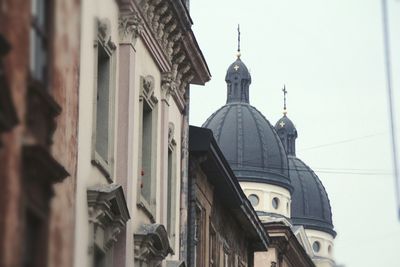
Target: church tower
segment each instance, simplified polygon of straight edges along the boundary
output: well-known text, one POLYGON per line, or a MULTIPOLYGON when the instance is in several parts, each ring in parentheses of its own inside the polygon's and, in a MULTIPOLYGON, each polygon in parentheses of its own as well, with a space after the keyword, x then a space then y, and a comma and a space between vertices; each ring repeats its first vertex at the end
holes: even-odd
POLYGON ((294 124, 287 116, 286 101, 287 88, 283 87, 284 99, 284 106, 283 117, 276 122, 275 128, 284 146, 288 156, 289 172, 291 183, 294 189, 292 194, 291 211, 291 220, 294 230, 299 227, 303 228, 311 248, 308 252, 309 255, 317 267, 330 267, 335 266, 333 254, 334 240, 336 233, 333 226, 330 202, 326 191, 322 183, 314 171, 301 160, 296 157, 296 148, 295 144, 297 137, 297 130, 294 124))
POLYGON ((203 126, 212 130, 221 149, 240 183, 243 190, 260 217, 264 221, 274 220, 278 218, 286 220, 290 218, 291 197, 292 187, 289 176, 287 155, 281 141, 274 128, 259 110, 250 104, 249 95, 249 89, 251 82, 251 75, 241 57, 239 45, 236 60, 228 67, 225 80, 227 84, 227 97, 226 104, 219 109, 207 119, 203 126))

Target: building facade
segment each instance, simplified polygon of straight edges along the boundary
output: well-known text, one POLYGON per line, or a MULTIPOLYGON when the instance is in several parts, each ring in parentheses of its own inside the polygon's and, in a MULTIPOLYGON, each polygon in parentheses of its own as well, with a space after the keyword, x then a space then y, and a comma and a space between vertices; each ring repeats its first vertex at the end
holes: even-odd
POLYGON ((75 197, 77 154, 77 141, 79 54, 80 1, 47 1, 41 0, 27 1, 1 0, 0 5, 0 161, 0 195, 1 199, 0 212, 0 266, 72 266, 75 217, 75 197))
POLYGON ((77 212, 75 248, 75 266, 166 266, 179 266, 186 261, 187 196, 188 127, 189 83, 203 84, 210 79, 210 73, 191 29, 192 22, 185 2, 152 0, 132 1, 116 1, 112 0, 96 1, 82 1, 81 58, 80 88, 78 176, 77 185, 77 212), (115 208, 121 216, 113 216, 111 211, 115 208), (111 213, 106 221, 100 216, 111 213), (108 205, 102 203, 103 199, 109 199, 108 205), (117 206, 113 207, 112 198, 117 206))
POLYGON ((188 10, 188 1, 79 1, 47 0, 15 1, 1 0, 0 5, 0 156, 1 199, 0 216, 0 266, 158 266, 161 262, 176 265, 186 258, 186 245, 180 240, 187 240, 187 192, 189 83, 203 84, 210 79, 210 73, 191 29, 192 22, 188 10))
POLYGON ((189 183, 190 187, 189 194, 190 203, 189 212, 189 238, 188 242, 189 254, 188 266, 204 267, 209 266, 218 266, 247 267, 254 266, 254 252, 259 251, 266 251, 270 245, 270 238, 263 227, 250 203, 247 199, 229 165, 225 159, 214 138, 212 132, 208 129, 190 126, 190 156, 189 183))

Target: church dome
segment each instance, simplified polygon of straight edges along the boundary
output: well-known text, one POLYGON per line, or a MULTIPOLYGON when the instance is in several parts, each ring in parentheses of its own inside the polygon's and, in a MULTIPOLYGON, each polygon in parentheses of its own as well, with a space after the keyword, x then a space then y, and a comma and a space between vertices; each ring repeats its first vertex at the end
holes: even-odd
POLYGON ((293 122, 288 118, 286 114, 279 120, 278 120, 275 126, 275 128, 277 132, 281 131, 285 131, 286 133, 294 135, 297 137, 297 131, 293 122))
POLYGON ((333 228, 331 207, 328 195, 322 183, 316 174, 302 161, 296 157, 290 155, 288 156, 289 164, 289 168, 291 183, 294 189, 292 193, 291 212, 291 218, 294 225, 302 225, 307 229, 312 229, 322 231, 330 234, 334 237, 337 235, 333 228))
POLYGON ((290 155, 295 155, 295 141, 297 137, 297 131, 295 127, 293 122, 287 117, 286 112, 285 112, 283 117, 277 121, 275 125, 275 129, 277 133, 281 140, 287 154, 290 155))
POLYGON ((227 72, 225 80, 228 82, 234 81, 236 77, 240 78, 238 77, 244 78, 250 81, 251 83, 251 77, 246 65, 244 64, 240 58, 239 56, 236 61, 231 64, 228 69, 227 72))
POLYGON ((228 89, 227 104, 222 107, 209 117, 203 126, 212 130, 219 145, 226 158, 239 181, 257 182, 277 185, 292 191, 289 177, 287 156, 284 148, 274 128, 262 114, 254 107, 249 104, 249 85, 251 82, 251 77, 245 64, 238 58, 227 70, 226 80, 228 89))

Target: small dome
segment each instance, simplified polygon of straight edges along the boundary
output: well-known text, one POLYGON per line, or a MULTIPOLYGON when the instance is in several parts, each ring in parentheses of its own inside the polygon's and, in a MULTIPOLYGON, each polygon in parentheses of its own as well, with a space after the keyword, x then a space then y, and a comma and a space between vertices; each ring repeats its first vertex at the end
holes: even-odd
POLYGON ((263 115, 254 107, 249 104, 240 102, 226 104, 209 117, 203 126, 212 130, 219 145, 226 158, 239 181, 247 181, 273 184, 284 187, 290 191, 292 190, 289 177, 287 156, 280 140, 273 127, 263 115))
POLYGON ((235 77, 243 79, 247 79, 247 80, 251 81, 251 76, 246 66, 238 56, 237 60, 230 65, 227 71, 225 79, 226 82, 233 82, 235 79, 235 77))
POLYGON ((287 154, 295 156, 296 155, 295 150, 295 143, 297 136, 297 131, 292 121, 285 115, 280 119, 279 119, 275 125, 275 129, 282 142, 284 147, 287 154))
POLYGON ((284 131, 289 134, 292 134, 296 136, 297 138, 297 131, 293 122, 285 115, 280 119, 279 119, 275 125, 275 128, 277 132, 284 131))
POLYGON ((227 103, 240 102, 245 103, 249 103, 249 87, 251 83, 251 76, 246 66, 238 56, 236 61, 231 64, 228 69, 226 75, 225 80, 227 84, 227 103))
POLYGON ((291 219, 294 225, 302 225, 307 229, 312 229, 322 231, 330 234, 334 237, 337 235, 333 228, 331 207, 327 192, 316 174, 301 160, 294 156, 288 156, 291 183, 294 189, 292 194, 291 211, 291 219))

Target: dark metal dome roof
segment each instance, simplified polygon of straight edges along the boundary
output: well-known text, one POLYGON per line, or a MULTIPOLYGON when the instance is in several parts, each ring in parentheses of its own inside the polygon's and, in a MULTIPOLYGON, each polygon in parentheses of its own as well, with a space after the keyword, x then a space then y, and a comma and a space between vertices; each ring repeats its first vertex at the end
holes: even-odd
POLYGON ((275 128, 277 131, 282 130, 286 131, 288 134, 292 134, 297 136, 297 131, 293 122, 288 118, 286 114, 280 119, 279 119, 275 125, 275 128))
POLYGON ((226 104, 209 117, 203 126, 212 130, 217 141, 226 158, 239 181, 249 181, 279 185, 292 191, 289 177, 287 156, 283 146, 277 134, 274 129, 268 121, 255 107, 243 102, 236 102, 226 104))
POLYGON ((295 141, 297 137, 297 131, 292 121, 286 116, 286 112, 285 112, 283 117, 277 121, 275 125, 275 129, 282 142, 286 152, 289 155, 296 155, 295 152, 295 141))
POLYGON ((249 103, 249 87, 251 83, 251 76, 246 66, 238 56, 236 61, 231 64, 228 69, 226 75, 225 80, 227 84, 227 103, 239 102, 244 103, 249 103))
POLYGON ((288 157, 291 183, 294 189, 292 194, 291 209, 291 219, 294 225, 302 225, 307 229, 311 229, 318 230, 329 233, 335 237, 336 233, 333 229, 331 206, 326 190, 316 174, 302 161, 296 157, 289 155, 288 157))

